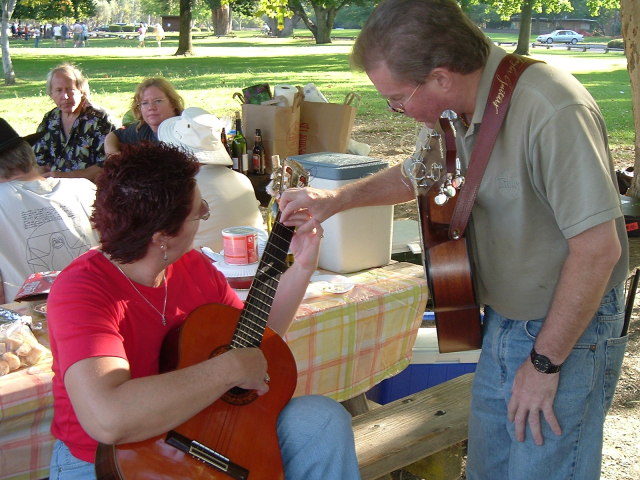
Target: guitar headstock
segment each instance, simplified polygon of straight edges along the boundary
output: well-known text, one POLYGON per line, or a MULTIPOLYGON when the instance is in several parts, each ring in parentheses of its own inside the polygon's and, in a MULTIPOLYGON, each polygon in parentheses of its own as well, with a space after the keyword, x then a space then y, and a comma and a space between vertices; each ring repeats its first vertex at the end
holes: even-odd
POLYGON ((277 196, 286 190, 286 189, 294 187, 301 188, 308 186, 309 182, 309 172, 297 161, 289 159, 285 159, 282 166, 274 169, 272 173, 272 179, 266 188, 268 193, 272 196, 277 196))
POLYGON ((420 131, 417 136, 416 149, 409 159, 409 175, 415 186, 419 190, 429 189, 432 185, 440 180, 444 172, 444 162, 445 154, 442 142, 442 135, 441 131, 429 128, 425 125, 420 131))

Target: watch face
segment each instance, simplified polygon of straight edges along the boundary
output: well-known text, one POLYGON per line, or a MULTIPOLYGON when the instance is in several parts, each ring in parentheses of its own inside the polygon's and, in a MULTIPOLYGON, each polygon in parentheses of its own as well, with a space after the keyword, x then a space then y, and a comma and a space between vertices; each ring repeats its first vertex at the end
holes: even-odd
POLYGON ((537 353, 533 349, 530 356, 533 365, 536 370, 542 373, 556 373, 560 370, 560 366, 552 364, 548 357, 537 353))
POLYGON ((539 355, 536 355, 533 360, 534 367, 539 371, 544 373, 548 370, 550 363, 547 358, 539 355))

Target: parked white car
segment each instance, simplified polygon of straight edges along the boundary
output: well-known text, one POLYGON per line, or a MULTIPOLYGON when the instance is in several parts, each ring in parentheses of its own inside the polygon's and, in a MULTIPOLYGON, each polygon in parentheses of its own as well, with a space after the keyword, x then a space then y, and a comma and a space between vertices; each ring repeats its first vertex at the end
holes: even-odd
POLYGON ((536 38, 537 42, 550 44, 555 42, 558 43, 568 43, 575 44, 583 40, 584 36, 583 35, 571 30, 555 30, 550 33, 541 35, 536 38))

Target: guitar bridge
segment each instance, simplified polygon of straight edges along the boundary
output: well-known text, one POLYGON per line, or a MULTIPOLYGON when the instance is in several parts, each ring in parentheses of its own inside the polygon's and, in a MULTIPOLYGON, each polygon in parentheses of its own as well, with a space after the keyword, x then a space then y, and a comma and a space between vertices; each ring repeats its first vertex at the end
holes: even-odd
POLYGON ((231 477, 238 480, 244 480, 248 479, 249 474, 248 470, 232 462, 230 459, 201 443, 190 439, 174 431, 169 431, 165 439, 166 443, 202 462, 209 466, 225 473, 231 477))

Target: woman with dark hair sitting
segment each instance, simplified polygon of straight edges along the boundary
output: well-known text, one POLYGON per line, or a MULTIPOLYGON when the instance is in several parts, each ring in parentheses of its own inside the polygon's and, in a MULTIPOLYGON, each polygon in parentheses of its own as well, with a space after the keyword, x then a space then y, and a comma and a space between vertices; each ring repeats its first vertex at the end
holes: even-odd
MULTIPOLYGON (((68 266, 56 279, 48 300, 48 319, 54 363, 54 417, 51 430, 56 439, 50 473, 52 479, 93 478, 97 443, 113 445, 147 440, 176 428, 236 387, 268 396, 270 377, 280 374, 259 348, 231 348, 221 354, 178 370, 161 373, 158 365, 162 343, 168 331, 185 323, 187 315, 199 306, 215 303, 241 309, 243 303, 207 258, 191 247, 199 223, 209 218, 208 205, 203 201, 195 180, 198 165, 194 158, 176 146, 144 144, 127 146, 121 154, 110 156, 98 181, 95 209, 92 219, 100 237, 100 247, 87 252, 68 266)), ((359 479, 350 416, 337 402, 322 396, 305 396, 291 399, 277 417, 277 437, 287 479, 359 479)), ((310 233, 294 234, 290 247, 297 261, 280 277, 267 325, 281 336, 289 327, 317 264, 322 227, 312 218, 300 214, 296 223, 310 233)), ((223 319, 215 316, 209 320, 215 328, 221 328, 223 319)), ((258 437, 244 439, 250 448, 257 447, 258 437)), ((260 440, 266 434, 256 428, 260 440)))
POLYGON ((131 104, 130 112, 136 121, 120 129, 111 132, 105 139, 105 151, 108 156, 119 152, 122 144, 133 144, 143 141, 148 141, 154 143, 158 142, 157 132, 160 124, 166 119, 180 115, 184 109, 184 101, 170 82, 160 76, 146 79, 137 86, 131 104))

